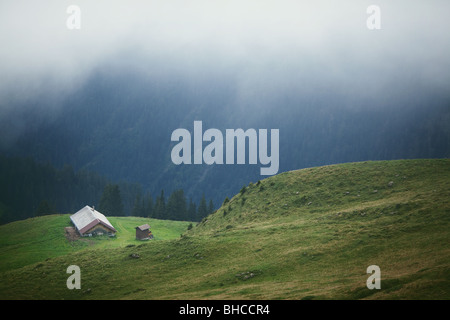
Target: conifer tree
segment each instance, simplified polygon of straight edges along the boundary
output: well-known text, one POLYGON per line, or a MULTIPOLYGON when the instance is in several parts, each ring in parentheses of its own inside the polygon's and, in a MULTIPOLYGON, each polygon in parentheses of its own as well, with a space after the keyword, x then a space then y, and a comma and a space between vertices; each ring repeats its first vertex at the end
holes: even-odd
POLYGON ((196 221, 197 217, 197 207, 195 203, 193 202, 192 198, 190 198, 189 205, 187 211, 187 220, 190 221, 196 221))
POLYGON ((131 216, 140 217, 144 217, 145 215, 144 199, 142 199, 142 197, 140 193, 138 193, 135 198, 134 204, 131 212, 131 216))
POLYGON ((204 193, 199 204, 197 215, 197 221, 199 221, 208 215, 208 209, 204 193))
POLYGON ((154 210, 154 217, 158 219, 166 219, 166 206, 165 201, 164 190, 161 190, 161 193, 159 197, 157 197, 154 210))
POLYGON ((208 207, 208 214, 212 214, 214 211, 214 205, 212 199, 210 199, 208 207))
POLYGON ((154 217, 154 206, 153 199, 150 193, 149 192, 143 200, 144 204, 144 216, 149 218, 154 217))
POLYGON ((174 220, 186 220, 187 213, 186 200, 183 189, 178 189, 173 192, 168 199, 166 209, 167 219, 174 220))
POLYGON ((41 201, 36 211, 36 216, 40 216, 45 215, 55 214, 56 212, 52 206, 45 200, 41 201))
POLYGON ((99 211, 107 216, 124 216, 124 209, 120 193, 119 185, 115 184, 107 184, 104 189, 102 196, 99 203, 99 211))

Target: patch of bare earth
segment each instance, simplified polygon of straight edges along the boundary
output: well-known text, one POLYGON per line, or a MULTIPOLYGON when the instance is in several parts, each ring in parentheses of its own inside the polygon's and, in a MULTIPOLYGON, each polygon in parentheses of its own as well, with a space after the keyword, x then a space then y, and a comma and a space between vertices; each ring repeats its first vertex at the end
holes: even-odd
POLYGON ((79 235, 74 227, 65 227, 65 235, 68 241, 74 241, 78 240, 80 236, 79 235))

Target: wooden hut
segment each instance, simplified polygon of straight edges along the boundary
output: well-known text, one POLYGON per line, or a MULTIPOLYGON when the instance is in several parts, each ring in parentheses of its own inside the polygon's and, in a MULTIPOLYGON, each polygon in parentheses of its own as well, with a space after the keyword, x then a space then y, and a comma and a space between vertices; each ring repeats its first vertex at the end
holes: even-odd
POLYGON ((136 239, 139 240, 148 240, 153 238, 152 232, 150 230, 150 226, 147 224, 146 224, 136 227, 136 239))
POLYGON ((85 236, 100 235, 106 234, 112 236, 116 234, 116 230, 111 224, 108 220, 103 214, 88 206, 83 207, 85 208, 80 209, 77 213, 73 214, 70 218, 76 229, 81 236, 85 236))

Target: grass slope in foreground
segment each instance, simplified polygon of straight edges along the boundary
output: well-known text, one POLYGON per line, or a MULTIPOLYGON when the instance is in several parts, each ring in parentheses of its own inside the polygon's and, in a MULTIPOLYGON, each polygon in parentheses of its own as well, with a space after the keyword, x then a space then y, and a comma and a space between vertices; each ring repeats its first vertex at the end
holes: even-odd
POLYGON ((93 250, 81 250, 17 269, 3 272, 0 277, 0 298, 44 299, 330 299, 450 299, 450 204, 450 159, 437 160, 410 160, 367 162, 337 165, 287 172, 256 183, 252 183, 197 226, 178 239, 150 242, 132 247, 109 248, 93 250), (381 290, 369 290, 366 286, 366 267, 377 264, 381 269, 381 290), (81 290, 66 289, 66 267, 73 264, 81 268, 81 290), (131 258, 134 252, 139 258, 131 258))

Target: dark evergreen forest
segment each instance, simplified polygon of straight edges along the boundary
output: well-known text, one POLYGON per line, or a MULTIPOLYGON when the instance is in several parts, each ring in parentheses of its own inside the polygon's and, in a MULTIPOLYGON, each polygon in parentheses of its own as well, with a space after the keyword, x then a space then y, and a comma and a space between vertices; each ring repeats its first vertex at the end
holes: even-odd
POLYGON ((84 170, 76 171, 68 164, 58 169, 49 164, 39 164, 30 158, 10 158, 0 155, 0 224, 31 217, 57 213, 74 213, 86 205, 95 206, 101 212, 108 216, 134 216, 176 220, 199 221, 215 209, 211 199, 207 205, 206 198, 202 195, 198 204, 193 202, 192 198, 188 201, 182 189, 176 190, 166 198, 163 190, 155 198, 140 185, 124 182, 115 183, 98 174, 84 170))

